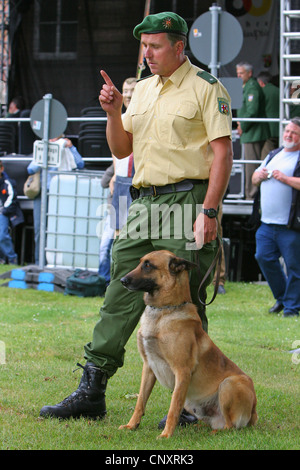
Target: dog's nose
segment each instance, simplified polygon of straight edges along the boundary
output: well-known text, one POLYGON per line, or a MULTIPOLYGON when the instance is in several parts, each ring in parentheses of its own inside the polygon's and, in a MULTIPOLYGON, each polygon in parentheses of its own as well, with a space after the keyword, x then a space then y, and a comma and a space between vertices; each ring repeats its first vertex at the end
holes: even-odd
POLYGON ((124 277, 120 279, 120 280, 124 287, 127 287, 130 283, 130 279, 126 276, 124 276, 124 277))

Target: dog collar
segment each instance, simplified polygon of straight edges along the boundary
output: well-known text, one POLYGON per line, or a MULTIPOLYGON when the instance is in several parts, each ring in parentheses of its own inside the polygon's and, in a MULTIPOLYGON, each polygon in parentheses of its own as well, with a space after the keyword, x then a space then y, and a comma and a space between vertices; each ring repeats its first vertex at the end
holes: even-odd
POLYGON ((161 311, 159 310, 173 309, 177 309, 182 307, 186 305, 192 303, 190 302, 184 302, 184 303, 177 305, 171 305, 160 307, 158 307, 151 305, 148 304, 147 306, 153 309, 157 310, 161 311))

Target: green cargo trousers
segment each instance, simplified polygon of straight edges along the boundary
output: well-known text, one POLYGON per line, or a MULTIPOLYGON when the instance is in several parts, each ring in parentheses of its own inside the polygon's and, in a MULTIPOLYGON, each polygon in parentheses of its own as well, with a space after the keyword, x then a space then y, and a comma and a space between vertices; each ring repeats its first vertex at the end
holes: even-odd
MULTIPOLYGON (((120 233, 119 238, 114 241, 112 255, 111 281, 106 291, 104 302, 100 310, 100 318, 94 329, 92 342, 85 345, 85 358, 99 367, 110 377, 123 365, 126 343, 137 325, 145 307, 143 300, 143 292, 130 292, 121 284, 120 279, 138 265, 141 257, 152 251, 166 249, 181 257, 199 264, 200 272, 196 269, 190 271, 190 284, 192 299, 197 306, 199 315, 202 321, 203 327, 207 332, 207 319, 204 306, 198 300, 198 288, 201 280, 207 271, 216 254, 217 246, 215 241, 204 245, 202 249, 197 251, 193 243, 193 223, 201 208, 207 189, 207 183, 195 184, 193 190, 156 196, 149 196, 137 199, 130 206, 127 222, 120 233)), ((213 272, 201 290, 201 300, 206 301, 206 287, 212 280, 213 272)))

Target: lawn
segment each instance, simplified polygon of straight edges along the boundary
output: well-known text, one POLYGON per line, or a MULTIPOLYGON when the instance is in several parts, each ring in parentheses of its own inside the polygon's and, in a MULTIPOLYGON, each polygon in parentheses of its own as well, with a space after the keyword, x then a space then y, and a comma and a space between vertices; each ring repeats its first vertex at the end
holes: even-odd
MULTIPOLYGON (((259 421, 254 428, 213 432, 207 425, 201 423, 185 428, 177 428, 172 438, 168 440, 158 440, 157 422, 166 414, 172 394, 157 383, 147 405, 146 413, 139 428, 133 432, 118 429, 119 425, 128 422, 134 408, 139 387, 142 363, 137 351, 135 331, 128 343, 125 364, 108 383, 107 394, 107 417, 102 421, 91 421, 86 419, 63 421, 39 418, 39 410, 44 404, 56 404, 76 389, 81 376, 81 369, 77 370, 76 362, 84 364, 83 345, 91 340, 94 325, 98 318, 102 298, 85 299, 54 293, 0 287, 1 298, 0 313, 0 338, 2 349, 0 369, 0 450, 98 450, 131 451, 138 450, 165 451, 230 450, 299 450, 300 434, 299 429, 300 417, 299 394, 300 356, 287 352, 300 344, 300 321, 296 318, 284 318, 280 315, 272 315, 267 312, 274 300, 267 286, 248 283, 226 283, 227 295, 221 295, 208 307, 209 333, 214 342, 253 379, 257 393, 259 421)), ((0 273, 8 268, 1 266, 0 273)))

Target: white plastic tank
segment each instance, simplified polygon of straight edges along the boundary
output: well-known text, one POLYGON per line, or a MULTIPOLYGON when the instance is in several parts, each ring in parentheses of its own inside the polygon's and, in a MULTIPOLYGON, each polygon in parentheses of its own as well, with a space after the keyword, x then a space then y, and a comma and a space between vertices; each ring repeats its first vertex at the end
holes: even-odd
POLYGON ((101 185, 101 177, 96 177, 86 174, 81 171, 74 174, 58 174, 52 177, 49 190, 46 247, 46 259, 48 265, 74 267, 93 269, 98 269, 99 263, 99 248, 101 236, 101 222, 105 215, 106 209, 107 190, 104 190, 101 185))

